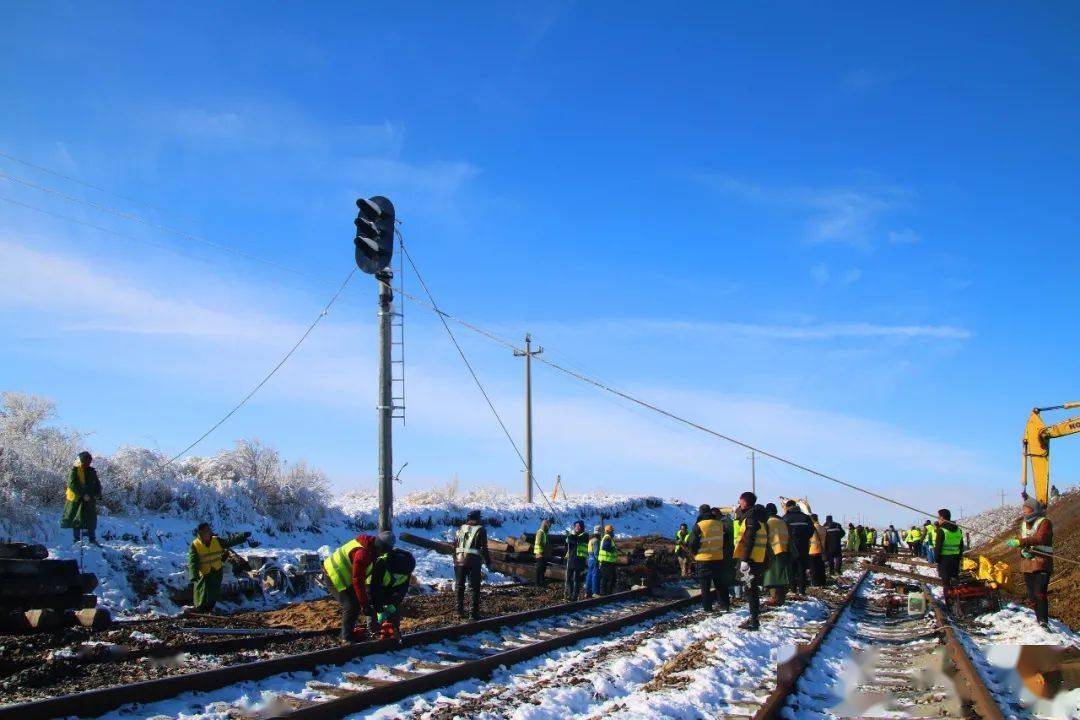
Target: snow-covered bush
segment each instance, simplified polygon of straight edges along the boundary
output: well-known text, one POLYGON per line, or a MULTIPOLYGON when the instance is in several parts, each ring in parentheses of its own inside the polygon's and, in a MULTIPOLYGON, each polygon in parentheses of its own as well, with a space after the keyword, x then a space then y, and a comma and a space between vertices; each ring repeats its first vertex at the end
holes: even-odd
MULTIPOLYGON (((260 525, 267 530, 288 532, 316 526, 328 514, 326 475, 301 461, 292 465, 283 460, 278 452, 255 439, 238 441, 233 449, 208 457, 189 457, 171 464, 168 456, 158 450, 123 446, 111 456, 94 457, 103 486, 102 509, 116 515, 131 515, 146 511, 210 522, 218 526, 242 523, 260 525)), ((47 425, 55 416, 55 403, 29 394, 6 392, 0 398, 0 504, 7 509, 0 516, 0 534, 16 535, 41 526, 42 510, 59 515, 68 474, 85 439, 79 432, 47 425)))

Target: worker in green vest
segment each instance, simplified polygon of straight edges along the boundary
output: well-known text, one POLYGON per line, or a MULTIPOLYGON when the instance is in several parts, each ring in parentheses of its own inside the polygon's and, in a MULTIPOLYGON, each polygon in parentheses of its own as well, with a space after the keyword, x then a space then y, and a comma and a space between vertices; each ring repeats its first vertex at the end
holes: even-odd
POLYGON ((964 538, 962 530, 951 520, 951 511, 944 508, 938 511, 938 526, 935 531, 935 556, 937 560, 939 578, 944 581, 947 585, 958 578, 960 572, 964 538))
POLYGON ((60 527, 72 529, 74 542, 78 543, 81 539, 82 531, 86 532, 87 538, 91 544, 98 545, 96 537, 97 503, 102 494, 101 484, 95 469, 91 465, 93 458, 89 452, 83 451, 79 453, 77 462, 70 471, 65 496, 65 503, 60 523, 60 527))
POLYGON ((544 518, 541 522, 540 526, 534 537, 533 551, 535 560, 535 584, 539 587, 546 585, 546 570, 548 563, 549 555, 548 532, 552 522, 552 518, 544 518))
POLYGON ((212 612, 220 594, 223 576, 223 562, 226 549, 240 544, 251 536, 251 532, 246 532, 230 535, 223 539, 213 533, 209 523, 203 522, 198 526, 196 534, 189 548, 188 571, 193 584, 193 610, 197 612, 212 612))
POLYGON ((412 574, 415 568, 415 557, 409 552, 400 548, 394 548, 380 556, 369 568, 367 574, 367 584, 372 612, 370 620, 370 630, 373 636, 379 639, 400 639, 400 622, 405 598, 409 590, 412 574))
POLYGON ((577 520, 566 537, 567 548, 566 553, 566 560, 565 597, 568 602, 574 602, 578 600, 583 586, 588 563, 588 551, 589 537, 585 530, 584 520, 577 520))
POLYGON ((682 577, 686 578, 691 576, 691 554, 688 546, 688 542, 691 534, 686 523, 681 523, 675 534, 675 546, 674 551, 679 564, 682 577))
POLYGON ((932 563, 935 562, 936 532, 936 526, 934 522, 927 520, 924 526, 923 534, 924 540, 924 547, 927 560, 932 563))
POLYGON ((598 561, 600 577, 600 596, 611 595, 614 591, 616 579, 616 566, 618 558, 618 552, 614 537, 614 527, 609 524, 605 526, 598 553, 598 561))

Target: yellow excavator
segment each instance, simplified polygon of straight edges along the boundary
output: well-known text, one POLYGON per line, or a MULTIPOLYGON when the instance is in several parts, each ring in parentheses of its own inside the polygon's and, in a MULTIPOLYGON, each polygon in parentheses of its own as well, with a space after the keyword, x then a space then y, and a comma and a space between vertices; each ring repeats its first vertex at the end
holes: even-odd
POLYGON ((1026 492, 1030 467, 1036 498, 1044 506, 1048 504, 1050 488, 1049 475, 1049 448, 1050 440, 1080 432, 1080 417, 1076 417, 1051 425, 1046 425, 1041 416, 1041 412, 1066 409, 1080 408, 1080 402, 1070 402, 1059 405, 1033 409, 1028 419, 1023 436, 1023 474, 1022 485, 1026 492))

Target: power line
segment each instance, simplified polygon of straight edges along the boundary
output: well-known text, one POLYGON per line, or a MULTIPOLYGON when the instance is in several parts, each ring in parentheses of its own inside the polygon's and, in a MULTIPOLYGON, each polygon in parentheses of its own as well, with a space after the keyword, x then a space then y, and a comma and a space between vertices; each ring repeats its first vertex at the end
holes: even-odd
MULTIPOLYGON (((652 411, 684 425, 807 473, 896 506, 933 518, 936 514, 858 486, 733 437, 717 431, 646 401, 586 375, 575 371, 547 358, 539 357, 539 361, 579 381, 652 411)), ((402 293, 405 297, 426 307, 440 316, 443 321, 450 320, 498 343, 516 349, 513 343, 490 332, 447 313, 434 305, 425 302, 406 293, 402 293)), ((986 537, 995 537, 989 533, 957 523, 958 527, 986 537)), ((1080 565, 1080 561, 1055 555, 1053 557, 1080 565)))
POLYGON ((158 209, 153 206, 144 202, 87 182, 60 172, 16 157, 4 152, 0 152, 1 157, 28 167, 85 187, 149 209, 158 209))
MULTIPOLYGON (((419 271, 411 255, 405 246, 403 235, 398 231, 398 235, 401 249, 424 291, 430 300, 431 308, 435 309, 444 328, 491 411, 529 476, 530 481, 537 487, 553 514, 557 514, 553 505, 547 498, 546 492, 540 485, 494 405, 490 397, 442 313, 437 311, 437 305, 431 292, 419 271)), ((411 297, 402 290, 399 290, 404 297, 411 297)))
MULTIPOLYGON (((82 205, 107 214, 140 224, 241 257, 271 266, 287 272, 304 276, 304 272, 280 263, 225 245, 220 244, 198 235, 153 221, 140 215, 74 196, 59 190, 35 183, 0 171, 0 177, 11 182, 82 205)), ((22 205, 31 209, 38 209, 24 204, 22 205)), ((48 211, 38 210, 51 215, 48 211)), ((13 201, 8 201, 17 204, 23 204, 13 201)))

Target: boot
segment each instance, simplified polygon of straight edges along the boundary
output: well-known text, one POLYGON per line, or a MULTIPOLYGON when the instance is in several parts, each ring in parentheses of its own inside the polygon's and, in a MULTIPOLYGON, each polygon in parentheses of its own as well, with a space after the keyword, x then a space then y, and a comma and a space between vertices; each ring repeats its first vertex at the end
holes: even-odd
POLYGON ((760 625, 758 619, 751 617, 739 625, 739 628, 742 629, 752 631, 756 631, 760 629, 760 625))

